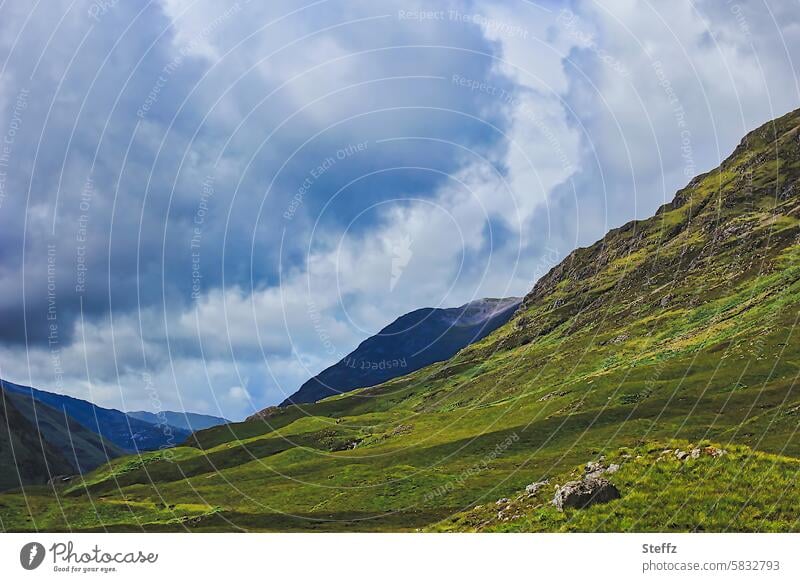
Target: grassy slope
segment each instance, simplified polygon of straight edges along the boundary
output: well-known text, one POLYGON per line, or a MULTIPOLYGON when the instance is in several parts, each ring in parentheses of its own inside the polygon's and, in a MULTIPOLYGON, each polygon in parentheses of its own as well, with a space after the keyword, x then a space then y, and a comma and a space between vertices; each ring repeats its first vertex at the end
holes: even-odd
MULTIPOLYGON (((87 477, 87 483, 63 490, 59 497, 70 509, 69 517, 26 511, 17 496, 0 496, 0 514, 7 529, 100 527, 102 523, 113 529, 382 530, 427 527, 478 504, 515 494, 533 480, 563 473, 597 455, 664 439, 712 440, 729 449, 733 443, 788 457, 800 457, 800 440, 795 435, 800 417, 800 397, 796 384, 800 363, 800 345, 795 334, 800 296, 799 197, 794 185, 800 172, 799 114, 794 112, 752 133, 720 168, 694 180, 651 219, 629 223, 589 248, 577 250, 536 285, 511 323, 449 360, 388 383, 302 408, 288 407, 263 420, 201 431, 169 461, 160 453, 119 460, 87 477)), ((708 487, 740 493, 751 488, 758 473, 743 472, 709 477, 708 487)), ((735 504, 718 507, 720 523, 730 523, 735 504)), ((660 516, 652 515, 635 527, 658 529, 660 516)), ((48 496, 34 491, 31 503, 47 504, 48 496)), ((689 517, 675 529, 693 529, 698 525, 689 517)), ((789 475, 795 462, 781 457, 789 475)), ((774 521, 779 529, 793 529, 786 521, 774 521)), ((752 458, 747 449, 737 449, 744 459, 752 458)), ((799 502, 793 488, 789 502, 799 502)), ((545 530, 563 527, 554 521, 545 530)))
MULTIPOLYGON (((652 443, 632 449, 622 449, 610 455, 605 462, 619 464, 620 470, 605 477, 621 491, 621 499, 583 509, 558 510, 551 504, 558 485, 581 477, 585 470, 581 467, 555 476, 533 495, 522 491, 508 499, 477 506, 435 525, 430 531, 457 532, 548 532, 555 531, 592 532, 691 531, 714 532, 800 532, 800 517, 797 513, 797 501, 800 496, 800 459, 758 452, 741 445, 728 446, 723 455, 716 458, 703 453, 699 458, 677 459, 675 450, 689 451, 694 447, 689 442, 652 443)), ((707 442, 697 444, 703 450, 720 449, 707 442)))

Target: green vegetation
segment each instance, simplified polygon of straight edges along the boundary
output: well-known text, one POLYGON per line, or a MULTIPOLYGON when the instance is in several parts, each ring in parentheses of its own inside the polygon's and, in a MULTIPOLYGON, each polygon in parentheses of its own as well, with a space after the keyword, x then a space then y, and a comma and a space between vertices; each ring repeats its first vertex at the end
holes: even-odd
POLYGON ((397 379, 308 406, 271 410, 257 420, 200 431, 176 450, 117 460, 57 490, 34 489, 0 495, 0 519, 5 530, 149 530, 411 531, 424 528, 532 531, 702 530, 797 531, 800 399, 800 344, 795 336, 800 300, 800 200, 796 186, 800 170, 800 113, 794 112, 751 133, 720 168, 695 179, 651 219, 629 223, 588 248, 578 249, 537 283, 511 322, 449 360, 397 379), (494 522, 486 507, 502 497, 516 498, 527 484, 549 477, 562 482, 572 470, 601 454, 625 460, 613 478, 623 497, 607 504, 562 513, 546 504, 552 488, 522 506, 514 520, 494 522), (661 449, 679 446, 675 442, 713 442, 729 454, 686 461, 658 460, 661 449))
POLYGON ((621 491, 622 498, 583 509, 556 509, 552 501, 558 485, 579 478, 586 470, 582 467, 553 477, 533 495, 523 491, 504 502, 490 502, 454 516, 432 527, 430 531, 535 532, 685 532, 795 532, 800 531, 800 516, 797 512, 797 500, 800 496, 800 459, 755 452, 747 447, 734 445, 722 450, 708 442, 699 443, 696 450, 702 453, 696 458, 679 459, 675 452, 693 450, 694 446, 686 442, 655 443, 618 450, 606 456, 606 464, 619 464, 619 471, 605 477, 621 491), (706 450, 725 451, 718 457, 705 454, 706 450))

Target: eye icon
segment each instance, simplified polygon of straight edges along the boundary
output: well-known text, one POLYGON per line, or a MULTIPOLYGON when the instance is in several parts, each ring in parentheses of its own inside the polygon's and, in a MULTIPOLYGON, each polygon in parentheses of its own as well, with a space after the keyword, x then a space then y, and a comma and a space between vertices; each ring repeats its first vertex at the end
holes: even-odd
POLYGON ((45 557, 45 549, 43 545, 37 542, 30 542, 23 546, 20 552, 20 562, 23 568, 27 570, 33 570, 39 567, 42 563, 45 557))

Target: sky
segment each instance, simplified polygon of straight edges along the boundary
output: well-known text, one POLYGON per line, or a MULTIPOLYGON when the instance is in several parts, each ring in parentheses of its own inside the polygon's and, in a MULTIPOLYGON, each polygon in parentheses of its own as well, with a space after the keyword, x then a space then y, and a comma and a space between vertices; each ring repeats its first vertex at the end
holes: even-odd
POLYGON ((189 410, 239 419, 280 401, 403 313, 422 307, 454 307, 482 297, 524 296, 539 277, 576 247, 590 245, 611 228, 650 216, 694 176, 718 166, 749 130, 800 106, 796 64, 800 56, 800 8, 796 0, 598 1, 229 0, 0 0, 0 378, 126 410, 189 410))

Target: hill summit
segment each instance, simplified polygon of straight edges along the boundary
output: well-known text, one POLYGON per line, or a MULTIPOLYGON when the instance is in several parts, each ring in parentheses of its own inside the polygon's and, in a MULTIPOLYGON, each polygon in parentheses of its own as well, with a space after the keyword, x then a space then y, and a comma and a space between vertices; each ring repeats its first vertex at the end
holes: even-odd
POLYGON ((408 374, 431 364, 450 358, 459 350, 484 337, 508 321, 521 302, 521 298, 508 298, 500 299, 487 298, 473 301, 456 308, 422 308, 402 316, 360 344, 356 349, 334 365, 326 369, 303 384, 298 391, 284 401, 280 406, 315 402, 329 396, 344 393, 357 388, 373 386, 399 376, 408 374))

